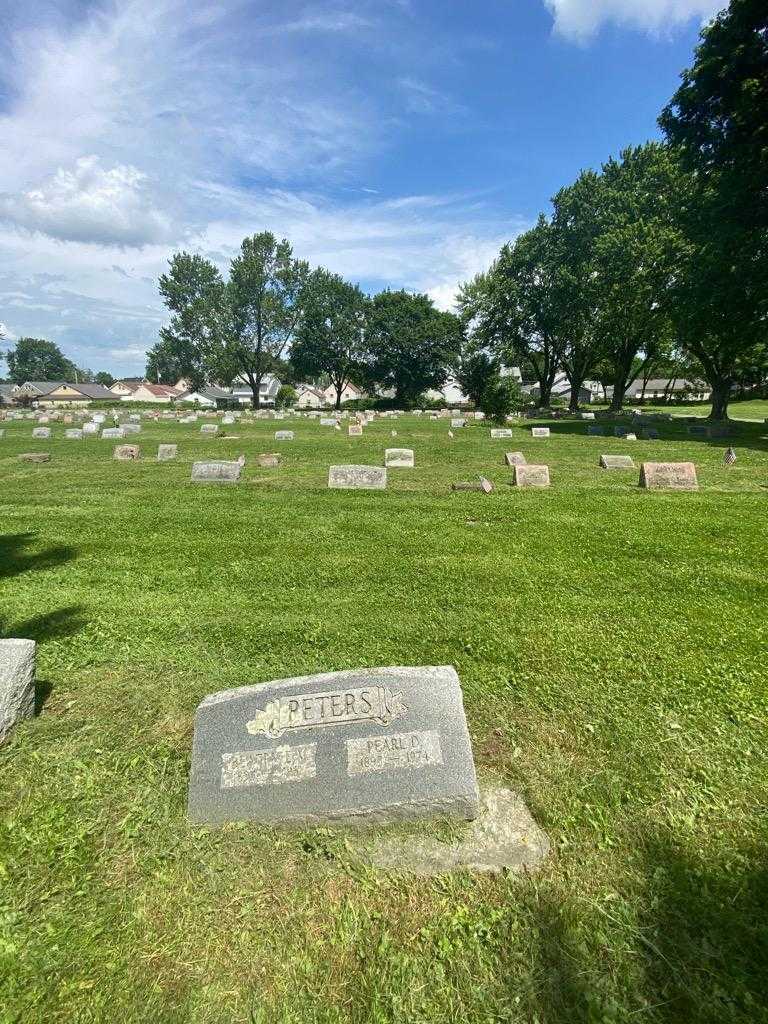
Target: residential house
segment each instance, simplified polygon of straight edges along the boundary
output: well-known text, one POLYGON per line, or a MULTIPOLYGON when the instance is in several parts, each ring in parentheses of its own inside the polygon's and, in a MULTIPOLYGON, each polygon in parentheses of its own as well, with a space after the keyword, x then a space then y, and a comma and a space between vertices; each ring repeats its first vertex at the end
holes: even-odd
POLYGON ((638 379, 632 382, 625 394, 626 399, 632 401, 662 401, 667 400, 699 402, 709 400, 711 393, 710 387, 702 381, 679 379, 654 379, 647 380, 644 389, 642 379, 638 379))
POLYGON ((319 409, 324 407, 327 403, 325 392, 321 389, 306 385, 299 385, 296 389, 297 393, 297 397, 295 405, 296 409, 319 409))
POLYGON ((169 403, 178 397, 178 393, 174 386, 159 384, 154 384, 147 382, 143 382, 128 395, 123 396, 122 401, 128 402, 137 401, 165 404, 169 403))
POLYGON ((91 383, 81 383, 29 381, 14 388, 14 396, 18 399, 30 399, 33 404, 40 406, 52 406, 62 404, 77 406, 86 406, 95 401, 115 401, 115 395, 108 389, 99 384, 91 383))
POLYGON ((209 386, 197 390, 193 390, 177 395, 175 399, 176 403, 186 403, 193 404, 202 408, 226 408, 232 405, 234 401, 232 392, 213 386, 209 386))
MULTIPOLYGON (((277 394, 280 387, 280 380, 272 374, 268 374, 262 379, 259 390, 259 400, 261 406, 274 406, 277 394)), ((249 384, 237 379, 233 384, 231 390, 231 397, 238 405, 251 405, 253 398, 253 391, 249 384)))
POLYGON ((120 399, 130 397, 136 389, 145 384, 148 383, 145 378, 125 378, 117 380, 110 386, 110 390, 120 399))

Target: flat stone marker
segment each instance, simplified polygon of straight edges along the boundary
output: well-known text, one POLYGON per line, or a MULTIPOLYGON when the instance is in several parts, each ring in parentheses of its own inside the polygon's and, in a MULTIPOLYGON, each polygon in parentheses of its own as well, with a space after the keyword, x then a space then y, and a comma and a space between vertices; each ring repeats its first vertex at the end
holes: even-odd
POLYGON ((35 667, 36 645, 35 641, 26 639, 0 639, 0 746, 4 743, 14 726, 21 720, 34 714, 35 704, 35 667))
POLYGON ((531 427, 531 433, 532 437, 537 438, 548 438, 550 435, 550 428, 546 427, 531 427))
POLYGON ((202 824, 245 820, 309 825, 330 823, 365 824, 438 817, 473 819, 479 812, 478 788, 458 676, 451 666, 438 667, 361 669, 288 679, 211 694, 200 703, 195 718, 188 810, 191 821, 202 824))
POLYGON ((124 432, 122 428, 104 428, 101 433, 101 439, 119 439, 125 436, 124 432))
POLYGON ((31 463, 45 463, 51 461, 51 455, 48 453, 23 453, 18 456, 19 460, 31 463))
POLYGON ((467 421, 463 418, 451 418, 451 428, 456 429, 465 427, 467 421))
POLYGON ((32 437, 36 439, 49 439, 51 435, 51 429, 48 427, 38 427, 33 429, 32 433, 32 437))
POLYGON ((65 439, 76 440, 83 440, 83 430, 76 428, 69 428, 65 430, 64 435, 65 439))
POLYGON ((507 452, 505 454, 504 461, 507 466, 520 465, 527 465, 527 460, 522 452, 507 452))
POLYGON ((671 463, 651 462, 643 462, 641 468, 639 487, 649 489, 698 490, 698 485, 695 465, 690 462, 671 463))
POLYGON ((385 467, 390 468, 414 468, 415 463, 414 458, 414 451, 409 449, 390 448, 385 450, 385 467))
POLYGON ((509 428, 492 428, 490 431, 490 438, 495 439, 508 438, 513 436, 513 431, 509 428))
POLYGON ((294 441, 294 431, 288 430, 279 430, 275 432, 274 439, 277 441, 294 441))
POLYGON ((363 429, 362 425, 356 424, 350 424, 348 428, 348 436, 363 436, 363 429))
POLYGON ((175 444, 161 444, 158 446, 157 457, 158 462, 174 460, 177 456, 178 452, 178 446, 175 444))
POLYGON ((550 486, 549 469, 547 465, 515 465, 513 468, 513 485, 521 487, 545 488, 550 486))
POLYGON ((551 849, 549 838, 533 818, 520 795, 509 789, 490 788, 481 791, 479 816, 463 830, 455 841, 419 836, 385 836, 372 841, 363 836, 352 838, 352 850, 362 861, 387 870, 429 877, 460 869, 488 873, 512 872, 530 874, 539 868, 551 849))
POLYGON ((599 464, 601 468, 608 470, 635 469, 635 466, 632 457, 627 455, 608 455, 605 454, 600 456, 599 464))
POLYGON ((590 425, 587 429, 588 436, 604 436, 604 427, 597 425, 590 425))
POLYGON ((281 462, 281 456, 276 453, 262 453, 257 456, 258 465, 262 468, 275 468, 279 466, 281 462))
POLYGON ((387 482, 387 468, 362 465, 338 465, 329 467, 328 486, 335 489, 385 489, 387 482))
POLYGON ((96 422, 85 422, 82 429, 84 436, 95 435, 99 432, 99 424, 96 422))
POLYGON ((192 482, 217 483, 235 483, 239 481, 244 463, 239 460, 234 461, 227 461, 197 462, 193 463, 191 479, 192 482))
POLYGON ((113 454, 113 458, 120 461, 137 460, 140 458, 140 450, 138 446, 134 445, 119 445, 114 448, 113 454))
POLYGON ((451 490, 454 492, 469 491, 476 491, 483 492, 483 488, 480 482, 468 481, 459 481, 451 484, 451 490))

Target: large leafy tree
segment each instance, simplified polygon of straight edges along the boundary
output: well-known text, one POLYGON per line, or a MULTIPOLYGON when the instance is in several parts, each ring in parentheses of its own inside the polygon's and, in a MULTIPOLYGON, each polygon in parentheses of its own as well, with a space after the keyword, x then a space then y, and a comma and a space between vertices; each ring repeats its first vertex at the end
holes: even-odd
POLYGON ((296 336, 303 317, 309 268, 306 262, 294 259, 288 240, 277 241, 271 232, 263 232, 243 239, 239 254, 231 261, 229 279, 223 291, 214 301, 212 321, 215 325, 208 350, 208 364, 221 379, 236 377, 248 383, 252 391, 254 408, 260 407, 259 390, 264 377, 274 370, 296 336))
POLYGON ((15 345, 5 356, 8 366, 10 380, 17 385, 29 380, 47 381, 64 380, 75 380, 76 369, 73 363, 67 359, 56 345, 48 340, 29 337, 23 337, 18 339, 15 345))
POLYGON ((582 294, 590 311, 589 333, 612 368, 612 409, 621 410, 626 392, 643 360, 655 352, 669 334, 669 296, 680 251, 680 238, 674 215, 682 184, 676 163, 667 147, 656 142, 624 150, 619 160, 609 159, 599 175, 582 175, 570 191, 580 199, 573 215, 584 223, 591 257, 583 263, 582 294))
POLYGON ((681 84, 659 120, 685 171, 689 172, 688 187, 680 199, 678 218, 685 239, 676 273, 672 313, 678 338, 700 362, 712 390, 712 419, 727 418, 729 396, 744 364, 752 360, 755 347, 763 344, 768 334, 768 99, 768 8, 764 0, 735 0, 703 31, 693 66, 683 73, 681 84))
POLYGON ((388 290, 375 295, 369 306, 366 339, 368 374, 370 380, 384 389, 393 391, 397 404, 406 408, 412 405, 424 391, 443 387, 461 349, 462 335, 461 320, 454 314, 437 310, 428 295, 388 290))
POLYGON ((488 272, 478 276, 460 291, 459 308, 463 317, 470 322, 473 335, 506 364, 531 366, 538 384, 539 403, 543 408, 549 406, 552 387, 559 368, 558 338, 556 333, 557 319, 553 305, 552 236, 550 223, 542 215, 534 228, 522 234, 512 243, 505 245, 488 272))
POLYGON ((347 282, 343 278, 320 267, 309 276, 305 293, 304 312, 290 356, 295 375, 307 378, 328 377, 336 393, 335 407, 340 409, 342 393, 349 382, 360 383, 364 373, 364 340, 367 300, 360 288, 347 282))
POLYGON ((216 313, 222 303, 224 284, 218 269, 208 260, 198 254, 178 252, 169 260, 169 271, 161 276, 159 286, 161 295, 172 316, 170 324, 160 329, 160 341, 149 350, 146 368, 147 379, 172 384, 182 377, 189 379, 195 389, 203 386, 206 380, 206 359, 210 354, 211 344, 216 328, 216 313))

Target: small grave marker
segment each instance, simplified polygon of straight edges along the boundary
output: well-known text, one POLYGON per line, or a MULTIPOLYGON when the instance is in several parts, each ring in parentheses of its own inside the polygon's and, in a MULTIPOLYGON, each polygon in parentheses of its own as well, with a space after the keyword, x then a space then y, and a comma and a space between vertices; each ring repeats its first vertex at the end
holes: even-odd
POLYGON ((138 446, 134 445, 119 445, 114 448, 113 455, 113 459, 120 461, 138 460, 140 457, 140 450, 138 446))
POLYGON ((385 489, 387 482, 387 468, 362 465, 337 465, 329 467, 328 487, 335 489, 385 489))
POLYGON ((531 433, 532 437, 537 438, 548 438, 550 435, 550 428, 546 427, 531 427, 531 433))
POLYGON ((207 824, 246 820, 313 825, 324 823, 376 823, 437 817, 472 819, 479 813, 478 789, 458 676, 452 667, 366 669, 293 678, 215 693, 201 701, 195 716, 188 812, 192 822, 207 824))
POLYGON ((490 437, 493 439, 509 438, 513 436, 513 431, 509 428, 491 428, 490 433, 490 437))
POLYGON ((627 455, 615 455, 605 454, 600 456, 599 464, 601 468, 609 470, 634 469, 635 467, 632 457, 627 455))
POLYGON ((406 449, 391 448, 385 450, 385 467, 390 468, 414 468, 414 450, 406 449))
POLYGON ((522 452, 507 452, 505 454, 504 461, 507 466, 522 465, 528 464, 526 458, 522 452))
POLYGON ((294 441, 294 431, 288 430, 277 430, 274 435, 274 439, 277 441, 294 441))
POLYGON ((161 444, 158 446, 157 457, 157 462, 174 460, 177 456, 178 450, 178 446, 175 444, 161 444))
POLYGON ((657 462, 644 462, 641 466, 639 486, 647 489, 698 490, 698 485, 695 465, 690 462, 667 463, 657 462))
POLYGON ((239 481, 244 463, 244 457, 234 461, 223 461, 197 462, 193 463, 191 478, 192 482, 213 483, 235 483, 239 481))
POLYGON ((517 465, 513 467, 513 484, 518 487, 545 488, 550 486, 549 469, 547 465, 517 465))

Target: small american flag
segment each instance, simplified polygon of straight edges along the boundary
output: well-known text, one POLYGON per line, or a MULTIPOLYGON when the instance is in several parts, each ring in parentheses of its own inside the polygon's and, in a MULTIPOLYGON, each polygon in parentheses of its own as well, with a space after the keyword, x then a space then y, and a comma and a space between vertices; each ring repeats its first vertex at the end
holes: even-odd
POLYGON ((734 465, 737 460, 737 457, 735 451, 732 447, 728 447, 724 455, 724 464, 726 467, 730 467, 734 465))

